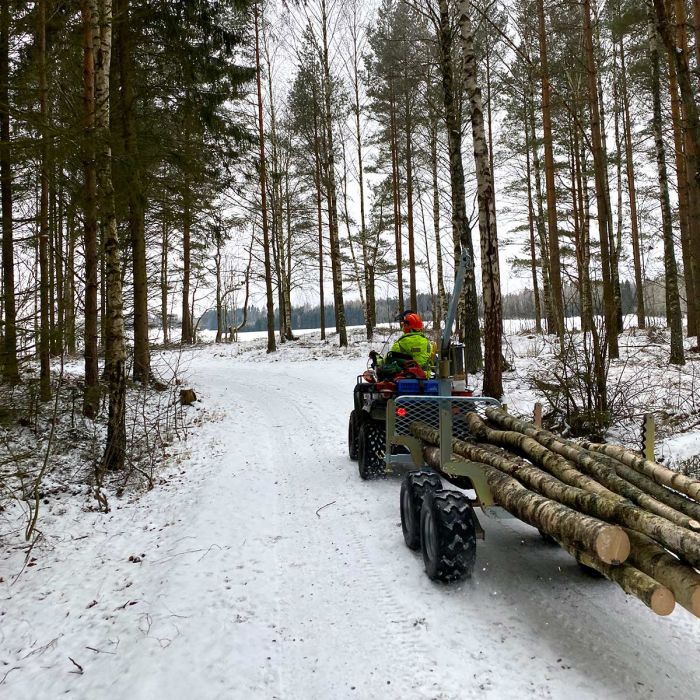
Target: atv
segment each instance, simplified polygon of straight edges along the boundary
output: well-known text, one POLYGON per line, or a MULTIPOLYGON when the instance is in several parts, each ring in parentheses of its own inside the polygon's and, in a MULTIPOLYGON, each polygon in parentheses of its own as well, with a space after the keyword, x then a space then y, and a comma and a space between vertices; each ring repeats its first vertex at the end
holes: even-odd
MULTIPOLYGON (((388 401, 402 395, 438 395, 439 381, 429 379, 411 356, 396 352, 389 352, 382 365, 378 365, 376 353, 372 358, 371 367, 358 377, 354 391, 354 407, 350 415, 348 426, 348 452, 351 460, 358 461, 359 472, 361 479, 368 479, 384 473, 385 467, 386 433, 386 411, 388 401)), ((392 446, 392 452, 402 449, 401 446, 392 446)))

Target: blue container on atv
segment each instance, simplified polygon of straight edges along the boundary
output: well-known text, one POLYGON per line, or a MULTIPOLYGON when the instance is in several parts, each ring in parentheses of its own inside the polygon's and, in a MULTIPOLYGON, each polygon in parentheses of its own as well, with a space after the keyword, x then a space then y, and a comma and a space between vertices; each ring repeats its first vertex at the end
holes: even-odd
POLYGON ((406 395, 417 395, 421 393, 420 381, 417 379, 407 378, 409 379, 398 379, 396 382, 396 390, 397 396, 406 395))
POLYGON ((422 383, 423 385, 423 394, 431 396, 439 396, 439 380, 426 380, 422 383))

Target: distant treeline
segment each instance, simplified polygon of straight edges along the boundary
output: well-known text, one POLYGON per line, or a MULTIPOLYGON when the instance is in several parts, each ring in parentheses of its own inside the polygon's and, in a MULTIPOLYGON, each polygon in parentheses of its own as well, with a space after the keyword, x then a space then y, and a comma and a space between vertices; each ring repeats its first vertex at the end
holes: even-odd
MULTIPOLYGON (((525 289, 518 292, 503 295, 503 314, 505 319, 533 319, 535 315, 533 290, 525 289)), ((292 308, 292 325, 294 329, 320 328, 320 306, 304 305, 292 308)), ((648 281, 644 290, 648 316, 663 316, 665 312, 664 303, 664 289, 662 281, 648 281)), ((394 319, 398 311, 398 297, 377 299, 377 323, 386 323, 394 319)), ((266 312, 264 307, 249 306, 245 331, 266 331, 266 312)), ((620 286, 622 314, 632 314, 635 310, 635 285, 629 281, 623 281, 620 286)), ((364 325, 363 309, 359 300, 345 302, 346 323, 350 326, 364 325)), ((430 294, 418 294, 418 311, 426 322, 432 321, 433 300, 430 294)), ((580 316, 577 291, 572 287, 565 290, 566 307, 565 312, 567 316, 580 316)), ((209 310, 203 316, 199 324, 199 329, 216 330, 216 315, 214 310, 209 310)), ((335 318, 333 306, 328 304, 325 308, 325 321, 327 329, 335 326, 335 318)), ((242 318, 242 310, 228 312, 226 325, 239 324, 242 318)), ((598 311, 603 312, 600 292, 597 301, 598 311)), ((483 315, 483 306, 479 298, 479 312, 483 315)), ((275 311, 275 325, 279 326, 279 317, 275 311)))

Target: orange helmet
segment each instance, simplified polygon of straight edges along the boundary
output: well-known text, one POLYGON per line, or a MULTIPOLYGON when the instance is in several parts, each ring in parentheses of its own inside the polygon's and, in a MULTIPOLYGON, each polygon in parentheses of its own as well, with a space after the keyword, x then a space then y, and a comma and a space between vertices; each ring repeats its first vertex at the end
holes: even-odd
POLYGON ((418 314, 414 312, 406 313, 403 319, 403 326, 404 332, 414 331, 418 331, 423 329, 423 323, 421 318, 418 314))

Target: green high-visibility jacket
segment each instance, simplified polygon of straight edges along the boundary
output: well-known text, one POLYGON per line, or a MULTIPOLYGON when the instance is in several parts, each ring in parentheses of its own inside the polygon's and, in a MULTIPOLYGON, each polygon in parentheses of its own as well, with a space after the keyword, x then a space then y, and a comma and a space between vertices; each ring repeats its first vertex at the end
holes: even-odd
POLYGON ((398 352, 411 355, 415 362, 423 368, 429 376, 433 365, 433 343, 420 331, 411 331, 403 335, 395 342, 391 348, 391 352, 398 352))

